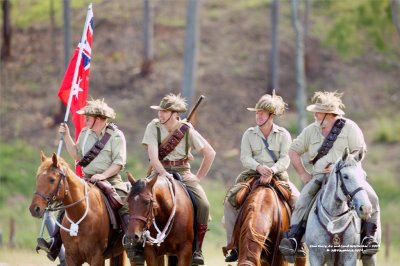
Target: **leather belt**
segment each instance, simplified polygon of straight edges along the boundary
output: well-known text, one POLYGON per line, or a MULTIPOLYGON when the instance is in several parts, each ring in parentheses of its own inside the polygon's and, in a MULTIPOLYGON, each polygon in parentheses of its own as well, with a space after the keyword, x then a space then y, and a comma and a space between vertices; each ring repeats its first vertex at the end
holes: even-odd
POLYGON ((178 166, 185 165, 188 161, 188 159, 180 159, 182 160, 170 161, 165 161, 167 160, 161 161, 161 162, 163 166, 178 166))

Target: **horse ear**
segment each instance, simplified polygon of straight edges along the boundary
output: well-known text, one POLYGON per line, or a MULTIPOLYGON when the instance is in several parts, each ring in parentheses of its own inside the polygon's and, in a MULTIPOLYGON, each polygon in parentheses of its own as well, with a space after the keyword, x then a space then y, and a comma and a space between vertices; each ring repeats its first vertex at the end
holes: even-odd
POLYGON ((131 184, 133 186, 136 182, 136 181, 134 177, 130 172, 126 172, 128 179, 128 180, 131 184))
POLYGON ((56 154, 54 152, 52 156, 53 166, 57 168, 58 168, 58 159, 56 154))
POLYGON ((157 174, 150 176, 150 177, 147 182, 149 182, 146 184, 152 188, 156 182, 158 178, 158 174, 157 174))
POLYGON ((42 162, 46 160, 47 158, 42 150, 40 156, 41 156, 41 160, 42 162))
POLYGON ((349 149, 350 148, 346 147, 343 153, 342 157, 342 161, 346 161, 347 157, 348 158, 349 153, 349 149))
POLYGON ((361 148, 361 150, 360 148, 354 158, 357 162, 361 162, 363 159, 366 153, 366 151, 364 147, 361 148))

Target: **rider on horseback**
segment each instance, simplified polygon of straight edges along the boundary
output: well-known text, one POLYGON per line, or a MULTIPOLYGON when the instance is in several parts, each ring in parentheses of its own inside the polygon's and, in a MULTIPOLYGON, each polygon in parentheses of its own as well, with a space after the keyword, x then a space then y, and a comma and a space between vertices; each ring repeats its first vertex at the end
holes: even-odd
POLYGON ((158 173, 161 176, 172 178, 172 172, 178 172, 183 178, 182 182, 193 191, 196 199, 197 209, 197 250, 193 253, 192 264, 204 265, 204 259, 201 250, 207 227, 209 216, 209 202, 200 182, 207 174, 215 157, 215 151, 207 141, 194 129, 192 125, 179 118, 178 113, 186 112, 186 104, 184 100, 180 95, 168 94, 161 101, 159 106, 151 106, 152 109, 158 110, 158 119, 154 119, 148 124, 143 138, 142 143, 147 149, 150 162, 154 172, 158 173), (193 156, 190 152, 191 148, 203 154, 203 160, 198 170, 196 175, 191 173, 189 161, 193 160, 193 156), (178 130, 181 135, 180 139, 176 134, 178 130), (185 133, 181 131, 186 126, 185 133), (171 138, 174 141, 170 142, 171 138), (165 146, 170 146, 165 149, 165 146))
MULTIPOLYGON (((290 163, 288 152, 291 141, 291 136, 287 130, 273 123, 273 117, 283 115, 286 105, 281 97, 276 95, 274 90, 272 95, 265 95, 261 97, 254 108, 246 108, 250 111, 254 111, 256 115, 256 127, 252 127, 246 130, 242 138, 240 158, 244 167, 248 169, 240 174, 235 181, 236 186, 252 177, 259 178, 261 184, 265 184, 269 183, 273 177, 279 180, 287 181, 291 189, 291 195, 289 204, 293 208, 299 194, 298 189, 290 182, 286 171, 290 163)), ((224 203, 224 210, 225 224, 228 246, 231 241, 234 227, 241 206, 232 200, 234 196, 233 186, 224 203)), ((225 259, 226 262, 235 262, 238 258, 238 251, 236 246, 225 259)))
MULTIPOLYGON (((300 135, 295 139, 290 147, 289 155, 293 166, 305 185, 296 204, 291 219, 291 225, 290 229, 282 240, 279 247, 288 262, 293 262, 304 232, 310 206, 312 205, 314 197, 318 192, 328 176, 331 170, 331 165, 342 155, 345 148, 349 147, 350 151, 362 149, 366 150, 366 146, 362 132, 355 122, 343 117, 344 113, 342 109, 344 106, 340 98, 343 95, 335 92, 316 92, 313 98, 314 104, 308 106, 307 111, 314 112, 315 122, 304 129, 300 135), (308 154, 313 168, 312 173, 309 173, 304 166, 301 157, 304 153, 308 154)), ((372 213, 370 218, 363 222, 364 228, 365 236, 362 240, 363 250, 363 254, 372 255, 378 251, 378 243, 376 239, 376 234, 377 228, 380 224, 379 208, 377 195, 368 183, 364 182, 365 186, 364 188, 367 193, 372 205, 372 213)))
MULTIPOLYGON (((78 161, 85 157, 85 154, 91 151, 92 147, 100 141, 104 146, 94 158, 87 165, 82 168, 84 174, 86 178, 102 187, 112 206, 117 205, 123 231, 126 232, 129 221, 128 204, 123 205, 120 197, 127 197, 127 188, 119 174, 126 162, 126 144, 123 132, 107 121, 115 118, 115 112, 102 100, 93 100, 88 102, 86 106, 77 112, 78 114, 85 115, 85 121, 86 127, 81 131, 76 144, 72 139, 67 124, 62 123, 59 128, 59 133, 63 135, 67 150, 71 157, 78 161), (104 135, 108 135, 107 140, 102 142, 104 135)), ((58 225, 55 230, 52 243, 44 243, 49 247, 48 255, 49 259, 54 260, 56 259, 60 250, 62 242, 58 225)), ((57 218, 62 220, 62 217, 57 218)))

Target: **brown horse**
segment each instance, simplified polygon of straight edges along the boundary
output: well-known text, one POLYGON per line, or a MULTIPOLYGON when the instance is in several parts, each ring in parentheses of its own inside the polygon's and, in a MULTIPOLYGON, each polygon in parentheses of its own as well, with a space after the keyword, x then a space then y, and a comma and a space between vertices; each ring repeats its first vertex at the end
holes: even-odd
POLYGON ((129 257, 129 247, 134 247, 145 244, 144 252, 144 256, 147 266, 164 265, 163 255, 169 255, 176 256, 176 261, 169 260, 170 263, 177 263, 178 266, 187 266, 191 264, 194 236, 193 223, 194 219, 193 212, 193 207, 190 199, 182 184, 175 180, 171 180, 165 177, 161 178, 156 175, 142 180, 135 181, 129 173, 128 178, 132 185, 128 199, 130 219, 128 230, 123 241, 129 257))
MULTIPOLYGON (((243 204, 235 225, 234 232, 234 239, 227 248, 230 249, 234 246, 237 246, 239 251, 238 258, 238 266, 261 266, 274 265, 272 266, 288 265, 283 256, 278 250, 278 246, 284 231, 288 230, 290 218, 286 208, 271 184, 266 186, 259 185, 255 185, 253 189, 243 204)), ((306 261, 305 258, 298 258, 295 265, 305 265, 306 261)))
MULTIPOLYGON (((96 186, 90 186, 75 174, 61 157, 57 157, 54 153, 52 157, 46 157, 42 152, 41 157, 42 162, 37 171, 36 184, 36 191, 33 196, 30 208, 29 208, 33 217, 42 217, 47 207, 56 202, 61 202, 66 212, 62 222, 61 236, 65 249, 65 258, 68 266, 81 265, 86 262, 92 265, 103 266, 105 258, 103 254, 106 249, 113 230, 111 226, 108 213, 100 191, 96 186)), ((112 253, 115 256, 110 258, 110 265, 124 265, 125 258, 121 238, 117 240, 112 253)))

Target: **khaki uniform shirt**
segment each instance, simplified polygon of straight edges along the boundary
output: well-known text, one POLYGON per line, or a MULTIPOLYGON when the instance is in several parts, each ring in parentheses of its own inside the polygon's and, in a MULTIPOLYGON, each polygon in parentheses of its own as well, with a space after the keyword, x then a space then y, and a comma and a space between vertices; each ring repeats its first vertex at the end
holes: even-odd
MULTIPOLYGON (((346 147, 351 151, 362 148, 363 147, 366 151, 366 146, 362 132, 355 122, 346 118, 346 123, 327 155, 319 159, 313 167, 313 174, 323 173, 325 167, 330 163, 335 163, 339 157, 341 157, 346 147)), ((293 142, 290 148, 300 155, 307 153, 310 159, 315 157, 325 138, 322 134, 322 128, 316 123, 312 123, 311 125, 307 126, 293 142)))
POLYGON ((288 153, 289 148, 292 141, 289 132, 284 128, 273 124, 272 130, 267 139, 269 147, 269 149, 273 151, 278 161, 275 163, 273 159, 267 150, 262 139, 264 137, 259 127, 252 127, 246 130, 243 135, 241 145, 241 154, 240 158, 244 167, 255 171, 258 165, 264 165, 270 167, 274 173, 279 173, 287 170, 290 164, 290 160, 288 153))
MULTIPOLYGON (((169 134, 169 133, 165 126, 159 122, 159 119, 154 119, 147 125, 142 142, 143 145, 153 145, 158 146, 157 131, 157 126, 160 130, 161 136, 161 143, 169 134)), ((188 137, 188 143, 189 147, 188 154, 188 159, 193 161, 193 156, 190 151, 193 149, 199 151, 203 149, 206 145, 206 141, 190 124, 190 128, 188 131, 189 136, 188 137)), ((186 158, 186 141, 184 137, 171 153, 168 154, 163 160, 173 161, 180 160, 186 158)), ((178 128, 181 126, 180 122, 178 128)))
MULTIPOLYGON (((107 131, 111 136, 105 146, 90 164, 83 168, 83 173, 86 175, 91 175, 103 173, 107 169, 113 164, 120 165, 124 167, 126 163, 126 141, 123 132, 118 129, 114 130, 107 129, 107 131)), ((105 127, 98 138, 94 131, 91 131, 89 128, 85 127, 81 132, 78 138, 78 142, 77 149, 78 155, 82 158, 92 147, 97 141, 102 139, 106 131, 105 127), (88 135, 85 142, 85 137, 88 131, 88 135)), ((112 185, 119 188, 118 183, 122 184, 122 180, 120 176, 116 175, 107 179, 112 185)), ((126 186, 121 185, 121 189, 126 190, 126 186)))

